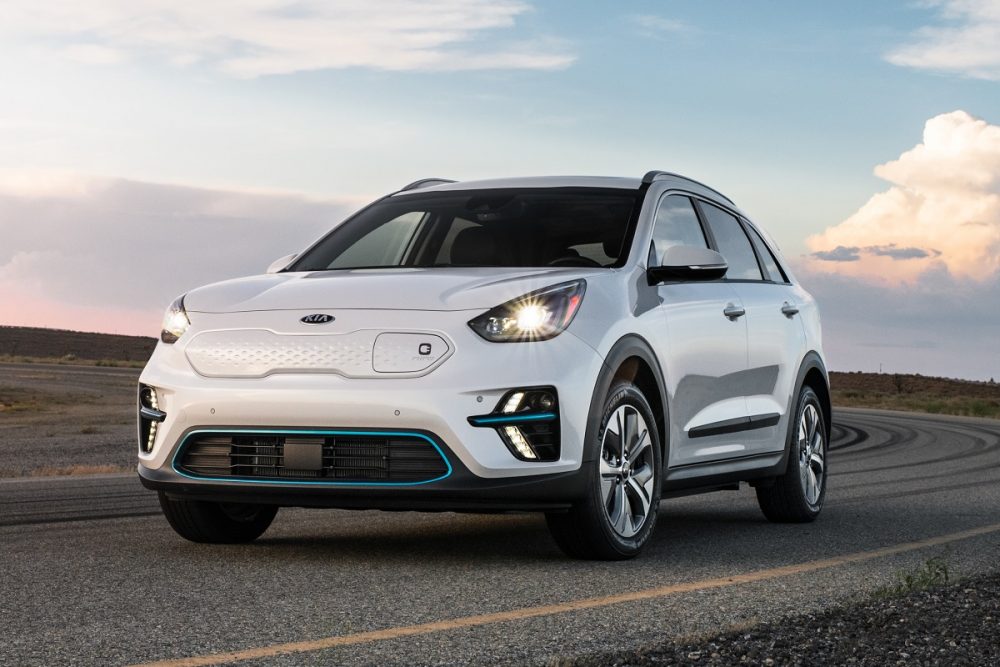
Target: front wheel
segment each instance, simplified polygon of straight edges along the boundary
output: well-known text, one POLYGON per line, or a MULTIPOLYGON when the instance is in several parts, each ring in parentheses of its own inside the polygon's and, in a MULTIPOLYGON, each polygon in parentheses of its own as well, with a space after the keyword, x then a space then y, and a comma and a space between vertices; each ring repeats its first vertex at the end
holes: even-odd
POLYGON ((811 522, 819 515, 824 502, 826 491, 828 441, 822 406, 816 393, 811 387, 805 386, 800 391, 796 413, 796 425, 792 430, 788 447, 788 458, 786 471, 769 486, 759 486, 756 490, 759 505, 767 519, 774 522, 793 523, 811 522))
POLYGON ((588 496, 566 513, 547 513, 548 526, 555 540, 562 550, 570 556, 589 559, 616 560, 631 558, 639 553, 650 537, 656 524, 661 488, 661 448, 652 410, 642 392, 634 384, 622 382, 613 386, 605 400, 601 423, 597 433, 598 444, 596 460, 583 464, 588 467, 588 496))
POLYGON ((237 503, 224 503, 175 499, 160 490, 159 501, 164 515, 171 526, 179 535, 193 542, 230 544, 251 542, 265 532, 272 522, 278 510, 277 506, 237 503))

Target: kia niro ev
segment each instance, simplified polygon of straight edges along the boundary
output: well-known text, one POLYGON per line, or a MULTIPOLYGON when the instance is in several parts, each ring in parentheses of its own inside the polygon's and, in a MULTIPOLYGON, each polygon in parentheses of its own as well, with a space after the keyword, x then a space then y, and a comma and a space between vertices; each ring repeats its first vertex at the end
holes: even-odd
POLYGON ((663 497, 752 486, 766 518, 782 522, 812 522, 824 504, 831 414, 817 308, 812 297, 796 282, 771 239, 726 197, 701 182, 655 170, 640 178, 548 177, 462 182, 426 178, 376 200, 299 254, 277 260, 265 274, 218 283, 186 293, 168 308, 157 348, 140 378, 138 405, 139 474, 145 487, 156 490, 166 519, 181 536, 197 542, 246 542, 263 534, 281 506, 402 510, 543 511, 557 544, 571 556, 604 559, 631 558, 651 539, 663 497))

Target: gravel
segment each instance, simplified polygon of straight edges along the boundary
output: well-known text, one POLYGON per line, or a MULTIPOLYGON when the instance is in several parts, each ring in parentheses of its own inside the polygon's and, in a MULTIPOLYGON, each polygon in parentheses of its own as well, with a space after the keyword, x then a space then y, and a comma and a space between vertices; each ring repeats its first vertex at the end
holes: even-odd
POLYGON ((944 586, 893 597, 876 597, 819 613, 785 617, 780 620, 693 641, 677 641, 631 653, 612 655, 599 655, 559 661, 561 667, 677 665, 900 665, 943 666, 1000 664, 1000 572, 944 586))

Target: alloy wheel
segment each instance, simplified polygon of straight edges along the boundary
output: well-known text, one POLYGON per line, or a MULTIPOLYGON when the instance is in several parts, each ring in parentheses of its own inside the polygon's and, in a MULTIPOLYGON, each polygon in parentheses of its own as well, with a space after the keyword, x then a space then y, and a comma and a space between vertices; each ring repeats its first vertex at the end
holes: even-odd
POLYGON ((620 405, 611 416, 604 433, 600 462, 601 497, 605 512, 613 530, 621 537, 630 538, 636 535, 644 526, 653 509, 651 500, 655 481, 654 457, 648 425, 638 410, 630 405, 620 405))
POLYGON ((825 459, 824 435, 820 425, 820 418, 817 408, 809 403, 802 412, 800 419, 798 431, 798 445, 800 478, 804 496, 809 505, 814 506, 818 503, 822 493, 824 481, 825 459))

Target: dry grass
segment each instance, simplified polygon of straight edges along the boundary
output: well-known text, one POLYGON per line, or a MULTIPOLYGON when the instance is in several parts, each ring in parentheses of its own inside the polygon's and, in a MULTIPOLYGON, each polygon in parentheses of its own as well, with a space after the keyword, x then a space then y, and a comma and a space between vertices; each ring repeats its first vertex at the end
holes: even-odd
POLYGON ((33 412, 43 410, 44 403, 41 397, 37 393, 21 391, 7 387, 0 386, 0 413, 6 412, 10 413, 17 412, 33 412))
POLYGON ((927 377, 914 374, 838 373, 831 373, 832 398, 834 405, 842 407, 858 407, 980 417, 1000 419, 1000 384, 993 382, 977 382, 944 378, 927 377))
POLYGON ((0 412, 38 413, 59 410, 71 405, 86 405, 93 402, 93 398, 86 395, 81 396, 38 389, 27 389, 23 387, 10 386, 0 384, 0 412))

